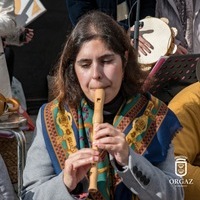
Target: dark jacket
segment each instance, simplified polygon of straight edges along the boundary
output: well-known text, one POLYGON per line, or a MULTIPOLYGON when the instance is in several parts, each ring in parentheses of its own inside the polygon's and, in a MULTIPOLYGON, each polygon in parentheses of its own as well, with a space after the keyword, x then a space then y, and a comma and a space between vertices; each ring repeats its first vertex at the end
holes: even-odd
MULTIPOLYGON (((66 0, 66 2, 68 10, 69 17, 73 26, 76 24, 81 16, 89 11, 94 10, 98 10, 103 12, 111 16, 116 20, 117 16, 117 5, 125 1, 123 0, 66 0)), ((142 19, 146 17, 147 16, 155 16, 155 10, 156 0, 140 0, 140 17, 138 18, 142 19)), ((136 21, 137 0, 126 0, 130 14, 130 26, 134 25, 135 19, 136 21)), ((128 27, 128 19, 124 21, 120 22, 127 30, 128 27)))

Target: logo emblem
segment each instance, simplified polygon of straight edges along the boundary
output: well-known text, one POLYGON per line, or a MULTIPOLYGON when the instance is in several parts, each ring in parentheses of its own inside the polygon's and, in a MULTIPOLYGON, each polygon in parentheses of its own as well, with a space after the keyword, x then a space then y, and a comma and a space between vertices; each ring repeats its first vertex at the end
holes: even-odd
POLYGON ((175 160, 176 158, 175 163, 175 173, 177 176, 181 176, 182 177, 186 175, 187 173, 187 162, 185 157, 176 157, 175 160))

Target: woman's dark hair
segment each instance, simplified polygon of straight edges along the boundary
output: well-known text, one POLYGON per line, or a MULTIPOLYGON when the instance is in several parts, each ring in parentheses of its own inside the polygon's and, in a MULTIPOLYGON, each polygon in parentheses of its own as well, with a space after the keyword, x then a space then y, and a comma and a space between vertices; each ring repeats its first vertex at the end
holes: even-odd
POLYGON ((61 55, 60 59, 56 68, 56 73, 55 82, 53 90, 54 93, 54 97, 57 97, 62 106, 63 102, 67 102, 70 106, 74 107, 78 105, 83 95, 81 88, 76 75, 74 67, 74 63, 82 45, 86 42, 90 41, 93 39, 99 38, 105 43, 109 50, 111 50, 117 54, 120 55, 122 60, 124 73, 124 78, 122 82, 122 90, 126 98, 134 95, 134 94, 142 92, 142 86, 146 77, 146 73, 142 71, 140 66, 137 61, 137 55, 130 43, 130 39, 128 35, 122 27, 113 19, 109 16, 101 12, 97 11, 93 11, 83 16, 80 20, 75 27, 68 38, 61 55), (125 56, 125 52, 128 52, 128 60, 126 60, 125 56))

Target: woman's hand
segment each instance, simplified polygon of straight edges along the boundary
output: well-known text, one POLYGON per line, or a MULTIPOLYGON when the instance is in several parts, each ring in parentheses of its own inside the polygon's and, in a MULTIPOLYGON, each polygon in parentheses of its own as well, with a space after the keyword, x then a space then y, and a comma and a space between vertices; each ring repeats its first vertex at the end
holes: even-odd
POLYGON ((26 44, 30 42, 31 42, 31 41, 33 38, 34 34, 34 30, 29 28, 21 28, 20 41, 22 44, 26 44))
POLYGON ((65 162, 64 175, 64 182, 69 191, 70 192, 75 189, 77 185, 86 175, 88 171, 91 167, 91 164, 99 161, 99 152, 89 148, 84 148, 72 154, 70 154, 68 158, 65 162))
MULTIPOLYGON (((140 58, 141 54, 141 53, 146 56, 151 53, 151 52, 154 48, 150 42, 146 40, 143 36, 143 32, 141 31, 139 32, 138 45, 138 55, 140 58)), ((130 29, 130 30, 133 36, 134 28, 134 27, 133 25, 130 29)), ((131 45, 134 46, 134 40, 132 37, 131 41, 131 45)), ((141 30, 141 27, 140 28, 141 30)))
POLYGON ((103 149, 107 151, 114 157, 116 161, 119 165, 124 166, 128 164, 129 146, 125 138, 125 134, 123 133, 118 129, 107 123, 97 124, 94 130, 95 132, 93 145, 97 146, 99 149, 103 149))
POLYGON ((187 49, 182 46, 183 45, 179 45, 178 44, 177 49, 175 53, 176 54, 183 55, 188 54, 188 53, 187 49))
MULTIPOLYGON (((141 53, 146 56, 151 53, 151 51, 155 48, 141 35, 139 35, 139 41, 138 45, 139 55, 140 57, 140 53, 141 53)), ((133 47, 134 45, 134 41, 132 38, 132 42, 131 40, 133 47)))

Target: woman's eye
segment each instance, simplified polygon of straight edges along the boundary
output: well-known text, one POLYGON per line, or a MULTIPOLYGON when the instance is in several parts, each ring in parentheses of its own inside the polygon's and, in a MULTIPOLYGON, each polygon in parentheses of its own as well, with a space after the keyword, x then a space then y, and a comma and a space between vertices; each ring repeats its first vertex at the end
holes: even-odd
POLYGON ((90 64, 82 64, 81 67, 84 68, 89 68, 90 64))
POLYGON ((103 60, 103 63, 111 63, 113 61, 110 59, 108 60, 103 60))

